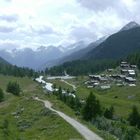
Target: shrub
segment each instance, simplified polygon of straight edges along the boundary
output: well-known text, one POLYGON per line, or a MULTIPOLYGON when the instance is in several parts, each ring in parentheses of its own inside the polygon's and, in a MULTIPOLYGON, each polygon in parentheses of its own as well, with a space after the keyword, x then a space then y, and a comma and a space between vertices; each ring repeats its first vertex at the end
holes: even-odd
POLYGON ((19 84, 16 82, 9 82, 7 86, 7 90, 6 91, 11 93, 17 96, 21 95, 20 94, 21 89, 20 88, 19 84))
POLYGON ((104 116, 109 119, 113 119, 114 111, 114 107, 112 105, 111 107, 106 109, 104 113, 104 116))
POLYGON ((4 93, 2 89, 0 87, 0 102, 2 102, 4 98, 4 93))

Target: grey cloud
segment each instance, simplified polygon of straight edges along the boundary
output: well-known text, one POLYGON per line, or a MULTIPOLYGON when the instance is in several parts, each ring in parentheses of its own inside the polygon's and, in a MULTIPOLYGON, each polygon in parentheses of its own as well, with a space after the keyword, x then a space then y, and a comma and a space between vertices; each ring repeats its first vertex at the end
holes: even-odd
POLYGON ((14 43, 6 42, 2 43, 0 43, 0 51, 2 49, 6 49, 10 50, 15 49, 19 47, 20 46, 14 43))
POLYGON ((132 4, 128 4, 130 3, 130 1, 116 0, 77 0, 78 3, 84 7, 95 12, 102 12, 102 13, 107 10, 111 17, 111 11, 114 11, 119 17, 123 19, 124 18, 130 20, 134 19, 134 18, 139 16, 139 8, 138 8, 140 5, 140 1, 138 0, 132 0, 131 3, 132 4))
POLYGON ((0 26, 0 33, 10 33, 14 31, 16 29, 13 27, 0 26))
POLYGON ((0 15, 0 20, 3 20, 9 22, 15 22, 19 19, 18 15, 0 15))
POLYGON ((57 34, 55 35, 59 34, 55 31, 54 30, 52 27, 48 26, 42 26, 38 27, 31 27, 32 31, 40 35, 50 35, 57 34))
POLYGON ((83 40, 87 39, 92 40, 96 40, 97 38, 96 34, 94 33, 96 32, 91 31, 93 30, 86 27, 82 26, 80 27, 72 27, 72 29, 70 35, 72 37, 73 37, 78 41, 79 40, 83 40))
POLYGON ((113 7, 119 4, 120 2, 120 0, 114 1, 116 0, 77 0, 81 5, 89 9, 97 11, 98 10, 104 10, 108 8, 109 7, 113 7))
POLYGON ((7 2, 12 2, 12 0, 3 0, 7 2))

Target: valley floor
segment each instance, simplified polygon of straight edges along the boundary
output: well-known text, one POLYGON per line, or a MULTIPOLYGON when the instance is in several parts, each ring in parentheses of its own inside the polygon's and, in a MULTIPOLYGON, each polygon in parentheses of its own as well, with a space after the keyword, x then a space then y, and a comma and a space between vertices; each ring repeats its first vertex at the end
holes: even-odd
POLYGON ((16 139, 29 140, 63 140, 76 139, 81 140, 85 139, 70 125, 55 113, 45 108, 43 104, 41 102, 35 101, 31 98, 37 95, 41 97, 43 96, 43 91, 37 83, 32 81, 32 79, 26 78, 17 78, 10 76, 2 76, 1 74, 0 79, 0 87, 4 90, 5 94, 5 98, 3 102, 0 103, 0 140, 12 140, 16 139), (9 81, 16 81, 20 84, 22 91, 22 95, 20 95, 20 97, 13 96, 12 94, 5 92, 6 86, 9 81))
POLYGON ((42 100, 37 97, 36 96, 35 100, 40 101, 44 103, 46 108, 50 109, 51 111, 55 112, 61 117, 65 120, 77 130, 86 140, 103 140, 102 138, 98 136, 93 132, 90 130, 85 126, 74 119, 63 113, 52 108, 52 105, 49 101, 45 100, 47 101, 42 100))

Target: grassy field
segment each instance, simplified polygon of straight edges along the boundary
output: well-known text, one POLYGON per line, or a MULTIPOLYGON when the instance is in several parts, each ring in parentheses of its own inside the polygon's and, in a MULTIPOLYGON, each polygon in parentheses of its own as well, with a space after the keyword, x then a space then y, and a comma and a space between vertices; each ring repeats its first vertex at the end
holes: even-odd
POLYGON ((0 87, 5 91, 7 83, 10 81, 17 81, 20 85, 22 89, 22 95, 19 97, 13 96, 12 94, 8 93, 5 92, 5 100, 1 103, 0 104, 0 140, 62 140, 79 139, 83 139, 81 135, 70 125, 58 116, 52 112, 45 108, 43 104, 33 100, 32 97, 33 96, 37 95, 43 98, 44 94, 42 90, 38 85, 38 84, 27 78, 18 78, 6 76, 6 77, 1 75, 0 78, 0 87))
MULTIPOLYGON (((0 104, 0 140, 7 140, 16 139, 29 140, 27 139, 34 140, 34 139, 41 140, 57 140, 61 139, 65 140, 74 139, 83 139, 78 132, 58 116, 52 112, 44 108, 43 104, 33 100, 31 96, 39 96, 40 98, 50 100, 53 104, 53 108, 60 110, 65 113, 80 121, 86 125, 92 130, 97 133, 101 136, 106 140, 115 140, 111 135, 106 133, 107 132, 97 130, 94 126, 89 123, 84 121, 79 117, 75 115, 74 111, 65 104, 59 100, 58 100, 56 96, 48 95, 46 91, 43 91, 40 85, 28 78, 17 78, 9 76, 4 76, 0 75, 0 87, 5 91, 7 83, 10 81, 17 81, 22 88, 22 95, 19 97, 14 96, 11 94, 5 92, 5 101, 0 104)), ((66 80, 70 83, 76 85, 77 89, 76 93, 80 99, 86 99, 90 92, 92 91, 100 101, 103 106, 106 107, 113 105, 115 109, 115 115, 126 118, 130 112, 133 105, 136 105, 140 111, 140 93, 139 95, 140 88, 139 81, 137 87, 128 87, 130 86, 122 87, 115 87, 115 86, 108 90, 103 91, 95 89, 88 89, 84 84, 88 77, 77 77, 76 79, 66 80), (128 96, 132 96, 132 99, 128 98, 128 96), (117 98, 114 97, 117 96, 117 98)), ((47 81, 55 83, 57 87, 62 86, 62 88, 69 89, 71 90, 72 87, 58 80, 52 81, 47 81)))
POLYGON ((68 88, 71 92, 73 90, 72 86, 69 85, 58 79, 54 80, 47 80, 47 81, 52 83, 56 85, 56 88, 59 88, 60 86, 64 89, 67 90, 68 88))
MULTIPOLYGON (((132 108, 135 104, 139 110, 140 112, 140 77, 138 77, 137 86, 135 87, 126 86, 122 87, 112 86, 111 89, 106 90, 102 90, 94 88, 87 88, 85 84, 84 86, 84 83, 87 79, 87 77, 78 77, 75 79, 65 80, 72 84, 76 85, 77 89, 76 93, 80 99, 86 99, 90 92, 93 92, 99 100, 101 104, 104 108, 109 107, 112 105, 114 106, 115 112, 115 116, 118 118, 122 118, 122 117, 126 119, 128 118, 128 116, 132 110, 132 108)), ((80 118, 79 117, 77 118, 76 117, 72 110, 68 108, 65 104, 60 101, 57 100, 56 97, 50 96, 51 97, 46 97, 47 99, 52 100, 53 104, 54 102, 54 107, 74 117, 89 127, 92 130, 97 133, 101 136, 106 140, 112 140, 115 138, 111 136, 112 135, 105 133, 107 132, 97 130, 92 124, 84 121, 80 118)), ((65 85, 63 85, 63 88, 65 88, 65 85)), ((56 82, 59 83, 59 81, 56 82)))
POLYGON ((81 99, 85 99, 89 94, 91 92, 93 92, 100 101, 103 106, 107 106, 113 105, 115 107, 116 115, 118 115, 124 117, 128 116, 131 110, 133 105, 136 105, 140 111, 140 84, 138 83, 139 84, 135 87, 131 87, 127 86, 123 87, 115 87, 115 86, 108 90, 102 91, 103 90, 91 89, 85 88, 87 87, 82 84, 77 90, 77 94, 81 99))
MULTIPOLYGON (((137 106, 140 111, 140 77, 138 77, 138 79, 137 86, 135 87, 123 86, 125 87, 120 87, 114 86, 110 88, 112 89, 104 90, 105 91, 101 90, 92 88, 90 89, 85 86, 84 83, 88 78, 86 77, 78 77, 75 79, 65 80, 68 81, 70 83, 74 84, 77 88, 76 94, 77 94, 80 99, 86 99, 90 92, 93 92, 100 101, 101 103, 104 107, 108 107, 112 105, 115 107, 115 114, 120 117, 124 117, 126 118, 132 109, 132 106, 135 105, 137 106)), ((59 84, 59 80, 57 80, 56 85, 61 85, 62 83, 60 82, 59 84)), ((67 88, 68 85, 63 84, 62 88, 67 88)))

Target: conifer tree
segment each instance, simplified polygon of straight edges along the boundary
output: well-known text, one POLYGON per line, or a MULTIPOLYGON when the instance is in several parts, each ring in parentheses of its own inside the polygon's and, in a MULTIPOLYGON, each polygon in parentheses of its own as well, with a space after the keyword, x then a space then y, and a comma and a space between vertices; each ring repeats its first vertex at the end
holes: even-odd
POLYGON ((83 109, 83 118, 86 120, 93 120, 91 119, 98 117, 96 116, 101 115, 101 109, 100 102, 96 99, 95 94, 94 96, 92 92, 91 92, 86 101, 86 103, 83 109))
POLYGON ((129 116, 128 119, 128 120, 130 123, 130 125, 134 126, 138 126, 136 127, 140 128, 140 115, 136 106, 133 106, 132 111, 129 116))

